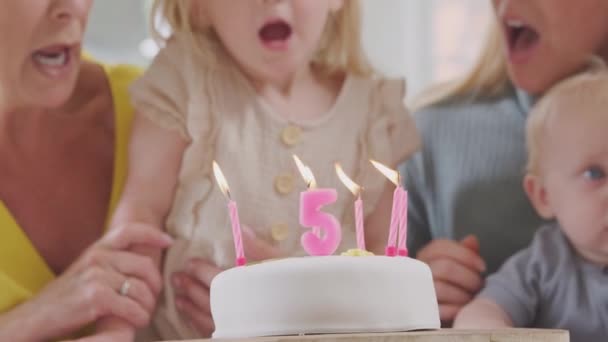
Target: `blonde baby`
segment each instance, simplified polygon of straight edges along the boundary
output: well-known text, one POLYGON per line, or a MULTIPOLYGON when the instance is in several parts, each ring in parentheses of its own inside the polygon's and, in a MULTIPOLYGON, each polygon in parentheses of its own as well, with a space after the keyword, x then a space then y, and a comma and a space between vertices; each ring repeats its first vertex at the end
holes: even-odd
POLYGON ((565 329, 570 331, 571 341, 602 341, 608 336, 608 292, 605 287, 608 276, 608 181, 606 177, 608 170, 608 71, 601 67, 567 79, 550 90, 535 107, 530 115, 527 128, 529 160, 524 186, 530 199, 540 215, 555 221, 540 228, 530 246, 509 259, 495 275, 489 277, 485 288, 476 299, 463 309, 456 319, 455 326, 461 328, 531 327, 565 329))

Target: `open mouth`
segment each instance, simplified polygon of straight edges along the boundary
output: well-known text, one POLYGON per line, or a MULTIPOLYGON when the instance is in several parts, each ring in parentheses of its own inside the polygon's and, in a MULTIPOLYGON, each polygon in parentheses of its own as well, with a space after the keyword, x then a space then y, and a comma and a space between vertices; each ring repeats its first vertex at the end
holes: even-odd
POLYGON ((292 28, 290 24, 283 20, 274 20, 263 25, 263 26, 258 33, 261 40, 266 46, 271 46, 284 45, 288 41, 292 34, 292 28))
POLYGON ((35 51, 33 54, 33 58, 35 62, 41 66, 46 67, 61 67, 65 66, 69 64, 71 58, 72 48, 68 46, 54 46, 35 51))
POLYGON ((516 55, 528 52, 538 44, 540 40, 540 34, 532 27, 519 20, 507 20, 505 23, 506 34, 510 53, 516 55))
POLYGON ((74 62, 77 58, 80 51, 79 45, 65 45, 55 45, 42 48, 33 52, 32 57, 32 61, 39 71, 48 76, 54 78, 67 75, 73 71, 74 62))

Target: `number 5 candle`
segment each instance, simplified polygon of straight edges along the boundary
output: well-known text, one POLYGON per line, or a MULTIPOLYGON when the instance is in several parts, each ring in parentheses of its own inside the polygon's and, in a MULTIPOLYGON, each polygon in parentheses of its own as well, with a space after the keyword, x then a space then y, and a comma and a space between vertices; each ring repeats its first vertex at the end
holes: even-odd
POLYGON ((296 155, 293 156, 299 171, 306 182, 308 186, 307 191, 302 192, 300 198, 300 225, 313 229, 303 234, 301 238, 301 243, 305 251, 312 256, 321 256, 332 255, 338 249, 341 239, 341 227, 337 219, 333 216, 321 211, 322 207, 336 202, 337 198, 337 193, 335 189, 317 189, 315 179, 313 174, 309 167, 305 166, 296 155))
POLYGON ((244 266, 246 263, 242 241, 241 229, 236 202, 231 197, 229 187, 227 182, 218 164, 213 160, 213 169, 216 180, 223 194, 227 197, 228 201, 227 205, 230 217, 232 228, 232 232, 236 253, 236 266, 244 266))

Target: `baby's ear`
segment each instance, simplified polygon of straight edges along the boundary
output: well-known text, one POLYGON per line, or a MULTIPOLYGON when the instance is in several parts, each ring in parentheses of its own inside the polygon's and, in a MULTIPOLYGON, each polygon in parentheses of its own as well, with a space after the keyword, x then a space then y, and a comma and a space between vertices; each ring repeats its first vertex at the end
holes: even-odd
POLYGON ((529 198, 536 210, 540 216, 546 219, 550 219, 554 217, 554 213, 547 195, 547 193, 544 182, 539 176, 532 174, 527 174, 524 179, 524 188, 529 198))

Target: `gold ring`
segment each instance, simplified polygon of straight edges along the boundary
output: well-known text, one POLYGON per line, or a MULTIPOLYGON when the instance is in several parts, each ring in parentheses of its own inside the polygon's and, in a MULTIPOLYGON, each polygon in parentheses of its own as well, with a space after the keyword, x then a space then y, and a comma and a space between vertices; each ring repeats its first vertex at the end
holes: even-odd
POLYGON ((127 296, 130 288, 131 286, 131 284, 127 278, 122 284, 119 290, 119 294, 122 296, 127 296))

